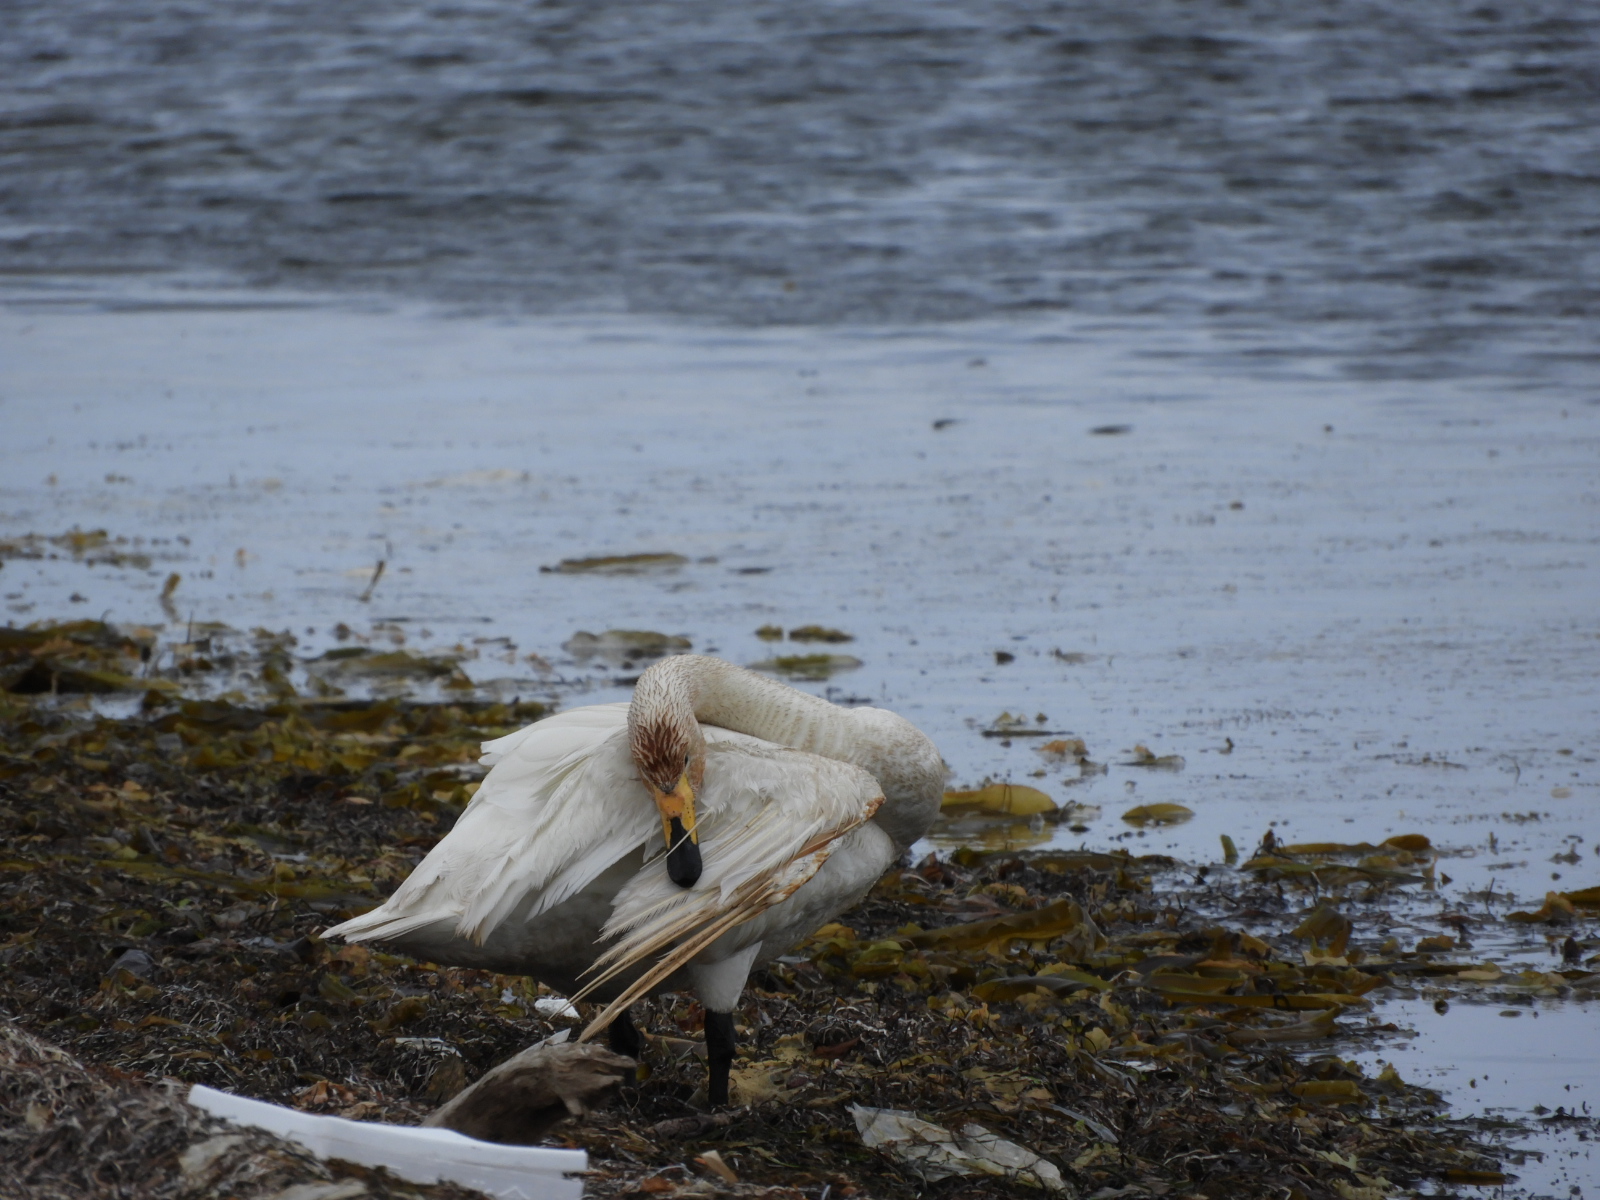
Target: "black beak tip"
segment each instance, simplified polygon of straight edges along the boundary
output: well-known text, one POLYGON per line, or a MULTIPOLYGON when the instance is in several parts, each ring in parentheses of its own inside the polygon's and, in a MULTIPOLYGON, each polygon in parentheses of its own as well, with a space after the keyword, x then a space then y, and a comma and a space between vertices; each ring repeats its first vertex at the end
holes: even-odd
POLYGON ((675 884, 683 888, 692 887, 700 878, 702 871, 702 860, 699 846, 687 837, 679 820, 674 817, 671 822, 672 847, 669 851, 667 859, 667 869, 669 877, 675 884))

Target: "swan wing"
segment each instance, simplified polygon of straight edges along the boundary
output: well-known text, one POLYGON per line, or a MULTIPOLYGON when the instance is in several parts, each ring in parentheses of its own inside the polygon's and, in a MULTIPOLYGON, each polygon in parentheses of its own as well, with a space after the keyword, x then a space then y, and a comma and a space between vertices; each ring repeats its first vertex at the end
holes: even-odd
POLYGON ((627 703, 583 707, 552 716, 505 737, 484 744, 483 761, 492 768, 456 824, 382 906, 326 931, 349 941, 398 940, 413 931, 453 918, 457 935, 478 945, 530 895, 534 896, 530 919, 556 906, 654 834, 659 844, 659 818, 647 790, 639 780, 627 748, 627 703))
POLYGON ((822 868, 843 838, 871 819, 884 799, 878 781, 859 767, 708 726, 703 814, 697 822, 704 869, 695 888, 681 889, 667 875, 664 856, 655 857, 619 891, 603 935, 617 939, 597 961, 587 991, 654 958, 655 962, 585 1030, 585 1038, 599 1032, 624 1008, 708 950, 720 958, 759 942, 767 922, 751 921, 790 898, 822 868))

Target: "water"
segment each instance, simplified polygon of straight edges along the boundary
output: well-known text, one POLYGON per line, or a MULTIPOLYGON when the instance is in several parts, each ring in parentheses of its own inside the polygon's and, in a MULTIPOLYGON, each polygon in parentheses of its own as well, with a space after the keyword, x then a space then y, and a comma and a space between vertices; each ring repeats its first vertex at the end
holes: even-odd
POLYGON ((1230 331, 1258 355, 1328 355, 1355 374, 1414 377, 1513 369, 1529 380, 1594 370, 1599 193, 1600 10, 1559 0, 1366 2, 893 2, 795 4, 690 0, 672 4, 112 3, 101 0, 12 1, 0 50, 1 259, 11 292, 58 295, 62 279, 176 272, 290 287, 403 294, 473 310, 671 314, 745 323, 895 323, 1061 310, 1090 315, 1143 314, 1230 331))
MULTIPOLYGON (((849 630, 862 665, 811 690, 900 710, 932 735, 962 784, 1009 777, 1077 805, 1085 834, 1058 829, 1058 841, 1174 853, 1193 863, 1217 863, 1222 832, 1247 849, 1269 828, 1288 841, 1360 841, 1423 832, 1441 849, 1441 887, 1396 912, 1403 942, 1449 930, 1442 917, 1492 918, 1600 877, 1593 812, 1600 795, 1600 523, 1600 407, 1503 379, 1355 382, 1334 372, 1223 368, 1215 341, 1159 321, 1083 324, 1064 317, 882 330, 735 329, 624 317, 444 320, 423 310, 360 311, 327 299, 264 308, 247 292, 124 311, 25 306, 0 315, 0 536, 104 527, 149 566, 90 566, 70 558, 8 561, 0 571, 6 621, 85 614, 179 629, 188 619, 294 630, 307 657, 335 644, 334 625, 428 650, 461 645, 468 674, 486 691, 578 704, 626 698, 628 669, 561 650, 576 630, 658 629, 741 663, 771 656, 756 628, 820 623, 849 630), (1108 773, 1085 779, 1044 763, 1027 742, 980 736, 1004 710, 1083 737, 1108 773), (690 560, 668 574, 604 577, 541 572, 568 557, 664 551, 690 560), (1188 824, 1140 832, 1119 819, 1131 805, 1166 801, 1196 810, 1188 824), (1127 766, 1138 743, 1187 760, 1177 773, 1127 766), (172 619, 159 600, 168 573, 181 573, 172 619), (363 601, 379 557, 387 572, 363 601)), ((1409 1079, 1421 1070, 1467 1111, 1563 1104, 1572 1064, 1598 1052, 1591 1005, 1551 1002, 1516 1028, 1522 1066, 1484 1060, 1506 1042, 1459 1035, 1467 1005, 1436 1031, 1424 1005, 1387 1002, 1378 1015, 1419 1031, 1410 1048, 1384 1047, 1409 1079)), ((1532 1195, 1563 1194, 1587 1162, 1563 1125, 1536 1143, 1552 1156, 1517 1168, 1532 1195)), ((1482 957, 1549 970, 1559 961, 1543 935, 1488 921, 1473 930, 1482 957)), ((1362 937, 1378 929, 1378 912, 1351 907, 1362 937)))
MULTIPOLYGON (((756 627, 818 623, 848 629, 862 666, 812 690, 902 710, 935 737, 961 784, 1010 777, 1082 806, 1083 841, 1216 861, 1219 835, 1341 841, 1427 833, 1450 880, 1403 913, 1408 940, 1453 913, 1497 914, 1600 879, 1593 812, 1600 795, 1600 392, 1596 386, 1600 11, 1563 3, 946 3, 142 4, 3 4, 0 87, 0 538, 102 526, 151 559, 149 569, 13 559, 0 568, 5 621, 97 615, 177 629, 158 593, 175 570, 177 618, 294 629, 308 656, 334 644, 333 626, 429 649, 461 644, 484 690, 584 703, 623 698, 628 671, 561 651, 577 629, 655 628, 742 663, 771 656, 756 627), (1083 779, 981 733, 1004 710, 1083 737, 1109 773, 1083 779), (670 550, 691 561, 669 574, 601 578, 539 572, 566 557, 670 550), (1126 807, 1164 800, 1194 808, 1190 823, 1141 833, 1119 820, 1126 807), (1126 766, 1137 743, 1187 760, 1179 773, 1126 766)), ((1526 1016, 1392 999, 1379 1014, 1418 1033, 1382 1052, 1471 1112, 1561 1105, 1597 1053, 1591 1006, 1550 1001, 1526 1016)), ((1520 1170, 1531 1194, 1565 1194, 1589 1172, 1584 1147, 1547 1137, 1551 1160, 1520 1170)), ((1487 956, 1548 967, 1543 938, 1488 924, 1476 934, 1487 956)))
POLYGON ((1567 1006, 1551 1003, 1506 1008, 1500 1005, 1456 1001, 1441 1012, 1431 1002, 1389 1001, 1380 1011, 1385 1019, 1398 1023, 1411 1037, 1356 1056, 1370 1075, 1378 1072, 1384 1062, 1394 1066, 1404 1080, 1447 1093, 1458 1116, 1481 1119, 1486 1134, 1505 1136, 1504 1122, 1536 1118, 1540 1134, 1527 1144, 1541 1156, 1508 1168, 1519 1177, 1518 1193, 1567 1198, 1593 1196, 1600 1164, 1588 1119, 1596 1109, 1596 1081, 1600 1079, 1600 1041, 1567 1006))
POLYGON ((577 630, 656 629, 743 663, 771 657, 760 625, 843 627, 864 666, 830 680, 835 696, 897 707, 928 729, 963 784, 1008 777, 1103 810, 1094 835, 1210 862, 1225 831, 1246 847, 1270 827, 1289 840, 1368 840, 1423 831, 1456 857, 1445 865, 1460 893, 1489 889, 1537 902, 1547 888, 1587 886, 1599 867, 1592 816, 1600 791, 1600 557, 1595 516, 1600 407, 1507 390, 1502 380, 1385 383, 1218 372, 1206 343, 1155 360, 1142 353, 1146 330, 1016 321, 881 332, 741 331, 623 318, 495 322, 341 310, 231 311, 9 315, 0 504, 10 532, 103 527, 154 556, 147 571, 21 560, 4 568, 8 619, 108 611, 118 620, 166 623, 157 595, 169 570, 185 577, 174 599, 184 618, 294 629, 308 655, 333 644, 334 625, 384 626, 419 645, 485 647, 467 671, 481 683, 573 701, 620 699, 629 669, 570 658, 561 647, 577 630), (1110 773, 1087 778, 1044 762, 1029 740, 980 736, 1005 711, 1083 738, 1110 773), (672 552, 690 561, 667 574, 594 578, 542 571, 566 558, 672 552), (1138 834, 1116 820, 1133 803, 1168 801, 1196 809, 1194 823, 1138 834), (1126 766, 1137 743, 1187 759, 1178 773, 1126 766), (369 600, 361 599, 380 557, 387 572, 369 600))

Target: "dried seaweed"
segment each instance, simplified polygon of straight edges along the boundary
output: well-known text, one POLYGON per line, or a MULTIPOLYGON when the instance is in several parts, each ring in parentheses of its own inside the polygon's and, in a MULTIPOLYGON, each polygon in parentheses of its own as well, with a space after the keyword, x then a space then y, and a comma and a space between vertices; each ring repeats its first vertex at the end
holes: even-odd
POLYGON ((773 673, 796 679, 818 681, 826 680, 837 673, 855 669, 863 665, 860 659, 847 655, 817 653, 819 654, 783 655, 749 664, 750 668, 754 670, 773 673))
POLYGON ((465 1200, 479 1193, 451 1185, 402 1184, 382 1171, 320 1162, 297 1146, 259 1131, 234 1129, 183 1102, 183 1087, 167 1082, 153 1087, 122 1073, 90 1070, 66 1053, 4 1020, 0 1024, 0 1196, 31 1200, 143 1200, 197 1200, 217 1196, 277 1198, 296 1186, 304 1197, 391 1197, 395 1200, 465 1200))
MULTIPOLYGON (((1375 845, 1283 846, 1268 838, 1242 867, 1189 869, 1169 858, 1080 850, 961 849, 892 870, 859 906, 754 977, 743 1004, 733 1113, 700 1112, 702 1013, 689 997, 668 995, 639 1006, 647 1047, 640 1079, 615 1107, 557 1135, 592 1152, 591 1195, 748 1195, 1001 1196, 1015 1193, 1008 1180, 954 1176, 929 1185, 862 1142, 849 1106, 904 1111, 951 1131, 980 1127, 1047 1159, 1078 1194, 1351 1197, 1432 1178, 1492 1179, 1500 1164, 1428 1093, 1387 1072, 1366 1077, 1347 1055, 1384 1032, 1368 1005, 1385 987, 1417 984, 1499 996, 1593 991, 1600 977, 1574 960, 1560 972, 1509 972, 1429 938, 1407 951, 1386 935, 1386 905, 1433 877, 1432 848, 1415 836, 1375 845)), ((383 899, 446 830, 475 787, 477 744, 538 718, 543 706, 464 700, 306 698, 286 684, 284 643, 254 637, 227 669, 257 681, 253 694, 173 695, 208 679, 167 666, 171 686, 117 712, 50 691, 0 697, 0 1007, 29 1030, 120 1079, 198 1081, 276 1102, 366 1119, 415 1123, 496 1064, 575 1019, 569 1008, 529 981, 321 942, 318 930, 383 899)), ((59 640, 138 663, 136 633, 82 623, 17 632, 27 657, 59 640)), ((1590 892, 1574 892, 1532 917, 1559 923, 1589 919, 1590 892)), ((8 1098, 7 1121, 28 1120, 8 1098)))

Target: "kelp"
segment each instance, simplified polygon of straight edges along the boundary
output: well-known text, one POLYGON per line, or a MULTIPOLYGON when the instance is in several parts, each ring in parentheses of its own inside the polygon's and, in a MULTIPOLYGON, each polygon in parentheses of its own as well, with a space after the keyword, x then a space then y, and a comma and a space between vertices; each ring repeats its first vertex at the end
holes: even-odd
MULTIPOLYGON (((1311 851, 1268 842, 1237 872, 1122 851, 964 847, 894 867, 858 906, 755 974, 735 1015, 741 1043, 732 1111, 701 1112, 703 1012, 689 995, 665 994, 635 1010, 648 1049, 619 1107, 559 1133, 592 1152, 589 1195, 836 1195, 1005 1197, 1016 1193, 1009 1179, 968 1176, 924 1184, 895 1154, 864 1145, 850 1106, 903 1113, 986 1146, 1007 1142, 1051 1165, 1076 1194, 1347 1197, 1363 1189, 1496 1174, 1502 1164, 1426 1090, 1349 1063, 1350 1047, 1379 1036, 1368 1006, 1390 984, 1515 998, 1580 993, 1600 978, 1574 961, 1559 971, 1517 971, 1441 949, 1402 949, 1341 892, 1332 871, 1379 899, 1433 869, 1425 842, 1311 851)), ((526 979, 438 966, 375 949, 324 944, 319 930, 387 896, 447 829, 476 788, 478 743, 538 719, 544 705, 455 698, 305 696, 272 681, 291 652, 280 634, 240 639, 196 628, 184 654, 235 658, 224 670, 259 681, 253 693, 218 693, 165 657, 171 685, 114 714, 45 693, 0 697, 0 1007, 88 1064, 152 1082, 168 1076, 357 1119, 414 1122, 494 1065, 575 1020, 570 1006, 526 979)), ((87 624, 76 643, 131 660, 122 632, 87 624)), ((26 653, 74 632, 22 630, 26 653)), ((1580 920, 1594 889, 1566 894, 1580 920)))
POLYGON ((1186 806, 1174 803, 1156 803, 1132 807, 1121 815, 1123 820, 1136 826, 1177 824, 1190 820, 1194 815, 1194 811, 1186 806))
POLYGON ((810 624, 790 629, 788 633, 789 640, 804 643, 817 643, 840 644, 855 641, 854 636, 841 630, 816 624, 810 624))
POLYGON ((84 530, 75 528, 59 535, 28 534, 0 540, 0 561, 10 559, 33 560, 67 557, 91 566, 103 565, 148 570, 152 564, 152 556, 145 552, 145 540, 112 535, 105 529, 84 530))
POLYGON ((1158 755, 1142 744, 1136 744, 1132 752, 1132 758, 1121 765, 1144 767, 1150 769, 1172 771, 1181 770, 1185 764, 1183 757, 1174 754, 1158 755))
POLYGON ((834 654, 819 653, 798 655, 781 655, 749 664, 749 669, 772 673, 795 679, 814 681, 825 680, 840 672, 856 669, 863 665, 862 660, 853 656, 834 654))
POLYGON ((155 639, 149 631, 127 631, 94 619, 40 625, 25 629, 0 628, 0 691, 17 695, 98 694, 141 691, 148 687, 172 690, 171 681, 140 679, 155 639))
POLYGON ((687 652, 691 647, 690 639, 680 635, 669 635, 653 631, 631 630, 608 630, 598 635, 585 631, 578 631, 561 647, 577 661, 585 662, 592 658, 599 658, 604 661, 633 665, 634 661, 647 661, 668 655, 687 652))
POLYGON ((1540 909, 1534 912, 1516 911, 1507 914, 1505 920, 1527 924, 1539 923, 1558 924, 1571 922, 1581 912, 1600 913, 1600 886, 1564 893, 1548 892, 1540 909))
POLYGON ((422 1185, 402 1182, 383 1170, 320 1161, 304 1148, 263 1132, 230 1127, 185 1103, 180 1089, 156 1086, 122 1072, 97 1071, 6 1020, 0 1018, 0 1137, 6 1148, 0 1159, 0 1195, 38 1200, 117 1200, 127 1197, 163 1197, 172 1200, 206 1200, 223 1195, 241 1200, 368 1198, 372 1200, 468 1200, 479 1193, 449 1184, 422 1185))
POLYGON ((943 797, 942 808, 947 814, 972 812, 1011 816, 1028 816, 1058 812, 1059 806, 1045 792, 1033 787, 1008 783, 990 783, 975 789, 946 791, 943 797))
POLYGON ((541 566, 540 571, 544 573, 601 575, 606 576, 652 574, 674 571, 688 564, 689 558, 675 553, 651 552, 625 555, 598 556, 561 560, 558 564, 541 566))

